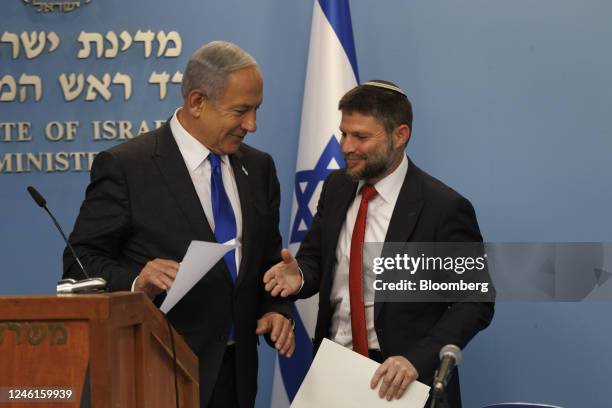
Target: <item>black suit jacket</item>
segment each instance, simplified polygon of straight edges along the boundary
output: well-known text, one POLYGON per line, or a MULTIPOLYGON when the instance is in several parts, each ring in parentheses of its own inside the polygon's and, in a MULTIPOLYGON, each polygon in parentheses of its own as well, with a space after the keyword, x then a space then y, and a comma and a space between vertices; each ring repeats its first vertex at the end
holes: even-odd
MULTIPOLYGON (((476 333, 489 325, 494 311, 493 303, 387 303, 377 302, 374 306, 375 328, 383 357, 402 355, 412 363, 419 373, 419 381, 430 385, 439 362, 438 353, 445 344, 454 344, 463 348, 476 333)), ((409 167, 398 197, 388 229, 385 242, 482 242, 473 206, 466 199, 410 162, 409 167)), ((329 332, 333 311, 330 304, 337 241, 349 207, 355 197, 358 183, 348 179, 343 169, 331 174, 324 184, 312 226, 304 240, 296 257, 304 275, 304 285, 298 296, 305 299, 319 291, 319 308, 315 336, 315 351, 329 332)), ((461 407, 458 376, 454 375, 446 390, 450 407, 461 407)))
MULTIPOLYGON (((216 241, 170 128, 167 123, 160 128, 100 153, 93 163, 90 183, 70 240, 91 275, 105 277, 111 291, 130 290, 133 281, 147 262, 155 257, 181 261, 191 240, 216 241)), ((253 407, 257 383, 257 337, 255 333, 257 319, 267 311, 277 311, 291 315, 291 304, 285 300, 273 299, 263 290, 262 275, 269 267, 280 260, 281 237, 278 229, 280 194, 274 163, 269 155, 243 144, 230 158, 239 194, 242 213, 242 257, 235 286, 223 259, 167 314, 170 320, 200 359, 200 395, 202 407, 209 401, 223 357, 232 320, 235 325, 237 388, 240 407, 253 407)), ((72 255, 64 251, 64 277, 82 278, 82 274, 72 255)), ((163 297, 158 296, 155 303, 160 304, 163 297)))

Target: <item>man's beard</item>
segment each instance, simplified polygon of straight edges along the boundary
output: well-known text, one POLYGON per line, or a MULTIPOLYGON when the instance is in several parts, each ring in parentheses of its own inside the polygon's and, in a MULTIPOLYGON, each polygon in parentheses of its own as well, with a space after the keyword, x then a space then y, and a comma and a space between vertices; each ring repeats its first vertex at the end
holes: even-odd
POLYGON ((349 158, 364 159, 366 160, 365 166, 361 170, 353 172, 347 167, 346 169, 346 173, 349 178, 354 181, 375 179, 383 175, 389 168, 393 162, 395 152, 393 149, 392 142, 390 139, 384 150, 379 151, 366 155, 356 155, 354 154, 344 155, 345 161, 349 158))

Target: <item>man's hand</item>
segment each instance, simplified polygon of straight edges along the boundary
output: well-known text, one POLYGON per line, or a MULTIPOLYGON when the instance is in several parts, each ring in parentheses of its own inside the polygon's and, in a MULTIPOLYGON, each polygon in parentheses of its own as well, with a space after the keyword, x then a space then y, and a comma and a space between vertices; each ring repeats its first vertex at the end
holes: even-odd
POLYGON ((269 292, 273 296, 287 297, 298 292, 302 284, 302 277, 296 260, 287 249, 283 249, 281 252, 282 261, 272 267, 264 274, 263 281, 265 285, 265 290, 269 292))
POLYGON ((268 312, 260 319, 258 321, 256 332, 257 335, 262 335, 270 332, 270 337, 276 348, 280 354, 288 358, 292 356, 295 348, 295 338, 291 321, 280 313, 272 312, 268 312))
POLYGON ((175 278, 179 268, 179 263, 173 260, 161 259, 158 258, 148 262, 141 271, 134 283, 134 291, 141 291, 143 292, 152 299, 158 294, 170 288, 175 278))
POLYGON ((386 359, 384 363, 380 365, 374 374, 370 384, 372 389, 376 388, 382 378, 382 384, 379 390, 379 397, 391 401, 394 396, 397 400, 403 395, 409 384, 418 379, 418 373, 415 367, 404 356, 393 356, 386 359))

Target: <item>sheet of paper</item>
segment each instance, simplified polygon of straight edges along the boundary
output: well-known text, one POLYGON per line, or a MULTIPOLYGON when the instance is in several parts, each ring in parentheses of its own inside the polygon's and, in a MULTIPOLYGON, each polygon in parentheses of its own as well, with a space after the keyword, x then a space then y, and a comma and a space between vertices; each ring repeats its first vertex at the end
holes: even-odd
POLYGON ((378 391, 370 389, 370 382, 373 375, 380 364, 329 340, 324 339, 302 384, 292 403, 291 408, 329 407, 358 408, 366 407, 371 408, 424 408, 428 397, 430 387, 417 381, 412 383, 402 397, 398 400, 389 401, 379 398, 378 391))
POLYGON ((200 241, 192 241, 189 246, 185 255, 181 263, 175 280, 168 292, 166 297, 160 308, 163 313, 168 313, 197 282, 205 276, 208 272, 227 252, 236 247, 234 239, 224 244, 200 241))

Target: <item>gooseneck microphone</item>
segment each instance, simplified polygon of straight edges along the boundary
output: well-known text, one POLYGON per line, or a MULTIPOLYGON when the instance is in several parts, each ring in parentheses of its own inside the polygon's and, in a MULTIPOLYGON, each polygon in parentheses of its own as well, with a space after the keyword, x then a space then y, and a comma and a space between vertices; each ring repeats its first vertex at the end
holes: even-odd
POLYGON ((86 279, 78 281, 71 279, 63 279, 58 282, 57 287, 57 293, 88 293, 105 291, 106 285, 106 281, 102 278, 91 278, 66 236, 63 230, 50 210, 48 209, 46 199, 32 186, 28 186, 27 190, 37 205, 44 209, 48 213, 62 237, 64 241, 74 257, 86 279))
POLYGON ((432 394, 432 398, 430 408, 434 408, 438 402, 444 399, 447 384, 452 374, 453 369, 460 364, 462 356, 460 348, 452 344, 448 344, 441 349, 439 354, 440 360, 440 365, 435 374, 431 392, 432 394))
POLYGON ((75 258, 83 273, 86 279, 90 279, 90 276, 81 262, 75 251, 72 246, 69 242, 63 230, 52 213, 47 207, 45 198, 32 186, 28 186, 27 190, 37 205, 44 209, 48 213, 64 240, 67 246, 70 250, 75 258))

